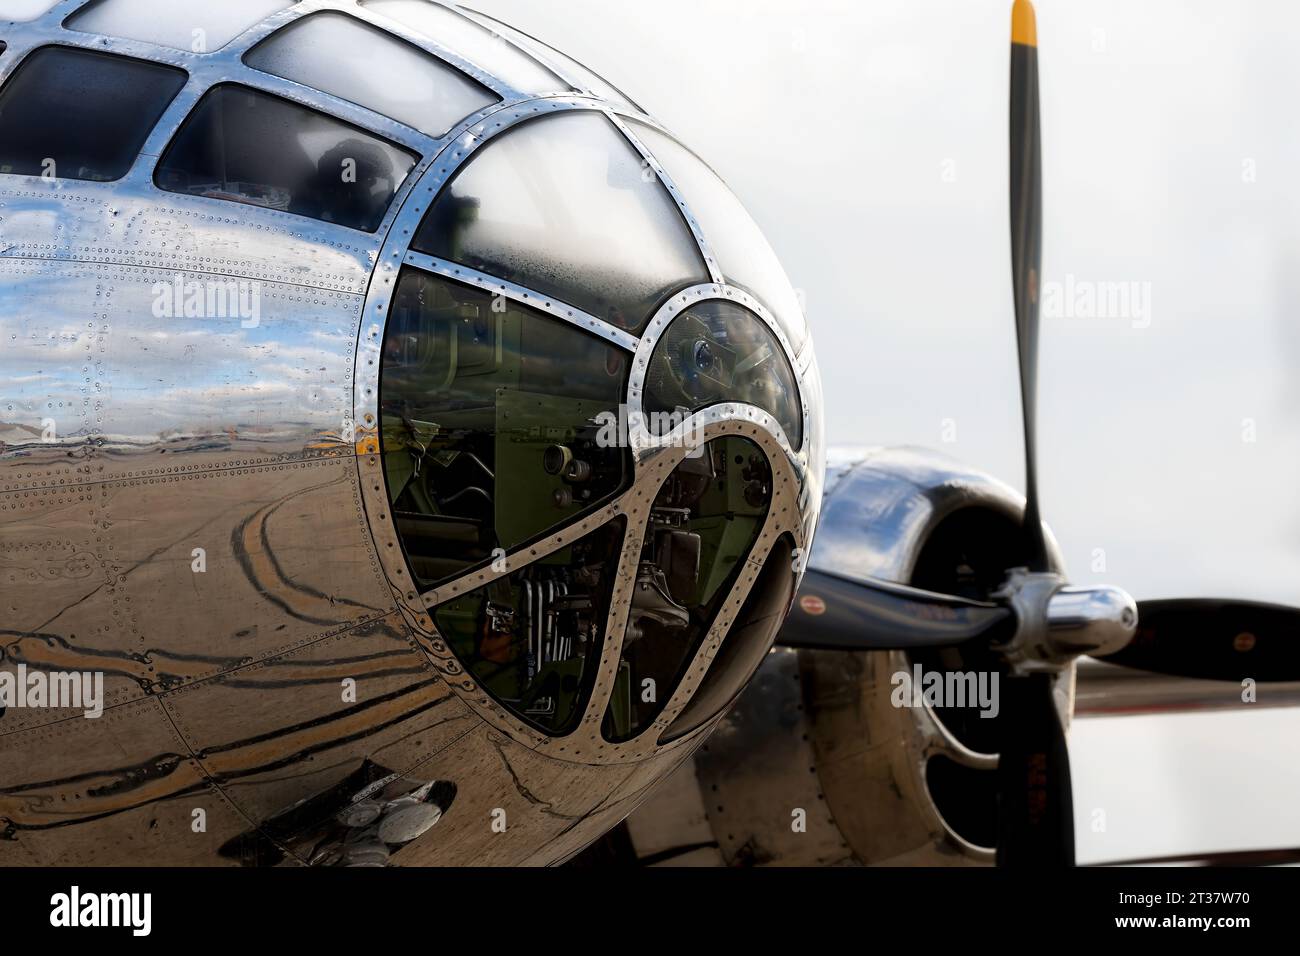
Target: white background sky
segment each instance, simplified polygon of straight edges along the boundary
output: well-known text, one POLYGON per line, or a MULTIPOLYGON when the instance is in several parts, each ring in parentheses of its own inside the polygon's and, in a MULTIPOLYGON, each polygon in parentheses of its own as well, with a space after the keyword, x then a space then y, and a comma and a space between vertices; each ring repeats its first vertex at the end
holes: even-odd
MULTIPOLYGON (((1039 0, 1045 187, 1045 281, 1150 283, 1150 326, 1124 319, 1052 319, 1043 326, 1040 416, 1040 480, 1044 507, 1077 582, 1108 580, 1142 598, 1223 595, 1300 604, 1300 124, 1293 113, 1300 84, 1300 4, 1286 0, 1039 0), (1094 549, 1105 550, 1106 573, 1092 573, 1094 549)), ((835 444, 914 444, 934 446, 1018 485, 1023 483, 1009 264, 1007 158, 1009 0, 479 0, 477 6, 567 51, 622 87, 718 169, 758 218, 806 301, 825 381, 829 440, 835 444), (957 442, 942 443, 945 419, 955 422, 957 442)), ((1300 845, 1300 713, 1244 710, 1240 713, 1081 722, 1072 734, 1080 861, 1213 849, 1300 845), (1093 808, 1106 810, 1105 834, 1087 826, 1093 808)))

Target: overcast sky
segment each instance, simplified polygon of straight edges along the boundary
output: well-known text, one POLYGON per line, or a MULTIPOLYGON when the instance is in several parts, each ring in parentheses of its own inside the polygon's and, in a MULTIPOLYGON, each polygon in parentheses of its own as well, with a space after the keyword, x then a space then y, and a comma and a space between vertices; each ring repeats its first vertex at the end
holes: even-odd
MULTIPOLYGON (((1290 117, 1300 81, 1300 3, 1262 0, 1038 0, 1045 188, 1044 280, 1064 296, 1042 331, 1040 437, 1042 501, 1077 582, 1110 580, 1141 598, 1224 595, 1300 604, 1300 231, 1300 125, 1290 117), (1122 283, 1133 295, 1109 317, 1078 315, 1100 283, 1122 283)), ((479 0, 478 6, 574 55, 621 86, 717 168, 758 218, 806 301, 825 381, 829 440, 836 444, 914 444, 934 446, 1022 487, 1007 211, 1008 0, 562 0, 479 0)), ((1081 723, 1073 737, 1078 815, 1107 808, 1107 833, 1080 829, 1080 860, 1251 846, 1300 845, 1300 714, 1262 712, 1081 723)))

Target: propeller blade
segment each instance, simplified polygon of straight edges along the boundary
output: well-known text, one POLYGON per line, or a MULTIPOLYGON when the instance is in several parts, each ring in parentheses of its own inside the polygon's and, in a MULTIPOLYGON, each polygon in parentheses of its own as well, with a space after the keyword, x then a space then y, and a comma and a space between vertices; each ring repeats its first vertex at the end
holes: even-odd
POLYGON ((1252 602, 1214 599, 1189 599, 1138 602, 1138 632, 1128 647, 1099 659, 1131 668, 1182 677, 1231 681, 1284 682, 1300 680, 1300 608, 1252 602))
POLYGON ((997 770, 998 802, 996 862, 998 866, 1028 868, 1073 866, 1075 862, 1074 829, 1069 758, 1064 732, 1052 695, 1053 674, 1034 673, 1023 676, 1010 676, 1003 682, 1000 744, 997 770))
POLYGON ((1005 639, 1015 630, 1015 614, 1004 606, 935 593, 875 579, 855 579, 813 569, 806 572, 799 596, 776 641, 779 645, 795 648, 830 650, 886 650, 955 645, 974 639, 1005 639))
POLYGON ((1024 518, 1028 547, 1028 567, 1032 572, 1050 571, 1047 546, 1038 499, 1036 459, 1036 415, 1038 379, 1039 297, 1042 250, 1042 182, 1037 40, 1035 11, 1029 0, 1015 0, 1012 13, 1011 85, 1010 108, 1010 211, 1014 297, 1026 462, 1026 509, 1024 518))
MULTIPOLYGON (((1013 284, 1025 446, 1026 506, 1024 519, 1028 571, 1035 573, 1051 572, 1046 534, 1043 527, 1037 485, 1037 406, 1041 263, 1042 255, 1042 179, 1036 15, 1030 0, 1015 0, 1012 11, 1010 123, 1010 183, 1013 284)), ((1069 759, 1062 723, 1053 699, 1053 675, 1046 672, 1012 673, 1004 680, 999 728, 997 865, 1036 868, 1074 865, 1074 830, 1069 759)))

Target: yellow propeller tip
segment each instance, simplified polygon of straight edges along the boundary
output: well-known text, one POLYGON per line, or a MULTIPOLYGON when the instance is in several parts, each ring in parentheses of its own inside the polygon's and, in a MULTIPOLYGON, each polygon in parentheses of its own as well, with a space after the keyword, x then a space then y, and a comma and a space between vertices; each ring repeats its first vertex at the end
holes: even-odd
POLYGON ((1037 42, 1035 10, 1030 0, 1015 0, 1012 12, 1012 43, 1036 48, 1037 42))

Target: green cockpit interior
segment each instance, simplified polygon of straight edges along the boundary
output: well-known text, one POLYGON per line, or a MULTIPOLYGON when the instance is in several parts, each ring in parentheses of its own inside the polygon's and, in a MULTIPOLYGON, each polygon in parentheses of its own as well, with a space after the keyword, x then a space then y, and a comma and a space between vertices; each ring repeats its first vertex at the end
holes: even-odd
POLYGON ((426 589, 456 577, 600 506, 626 487, 631 474, 628 450, 599 441, 599 414, 617 411, 627 374, 627 356, 618 349, 567 324, 488 293, 409 268, 400 278, 385 339, 382 372, 382 444, 393 515, 417 581, 426 589))

